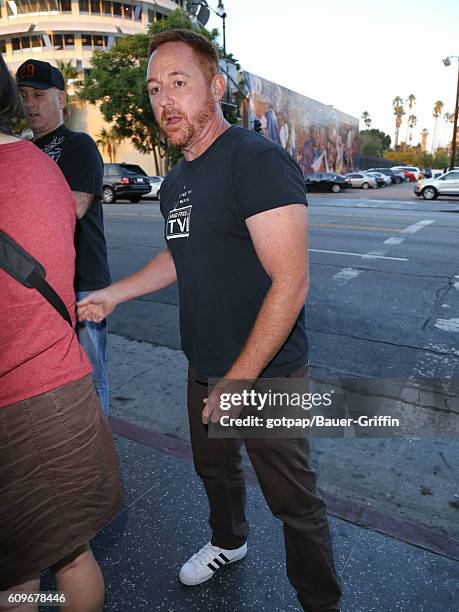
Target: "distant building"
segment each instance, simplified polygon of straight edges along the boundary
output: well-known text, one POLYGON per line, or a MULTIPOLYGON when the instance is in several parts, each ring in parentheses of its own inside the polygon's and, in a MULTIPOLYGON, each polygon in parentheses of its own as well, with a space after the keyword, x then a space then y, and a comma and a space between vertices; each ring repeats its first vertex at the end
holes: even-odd
MULTIPOLYGON (((184 0, 126 0, 122 2, 113 0, 0 0, 0 52, 13 73, 30 56, 56 65, 56 61, 69 62, 83 72, 89 69, 92 53, 97 49, 110 49, 118 37, 145 32, 148 24, 165 18, 178 8, 187 10, 189 3, 184 0)), ((259 120, 264 134, 287 149, 298 161, 304 173, 333 170, 337 172, 353 170, 357 166, 358 144, 358 119, 247 72, 242 72, 247 94, 242 110, 246 127, 253 130, 255 118, 259 120)), ((71 129, 87 132, 96 140, 102 128, 109 128, 96 107, 85 103, 73 102, 68 108, 66 123, 71 129)), ((156 173, 153 155, 141 155, 127 140, 116 146, 116 160, 139 164, 151 175, 156 173)), ((237 79, 235 64, 228 64, 226 69, 230 77, 228 87, 228 103, 232 101, 237 79)), ((110 161, 106 151, 101 151, 106 162, 110 161)))
MULTIPOLYGON (((110 49, 117 38, 129 34, 143 33, 150 23, 163 19, 179 7, 185 8, 185 0, 125 0, 121 2, 112 0, 0 0, 0 51, 10 69, 15 72, 19 65, 31 57, 56 64, 56 60, 69 61, 77 68, 83 71, 89 68, 92 54, 95 49, 110 49)), ((69 110, 69 116, 66 122, 69 128, 87 132, 96 139, 98 133, 103 126, 107 127, 97 109, 89 105, 74 104, 69 110)), ((138 153, 127 141, 117 146, 117 161, 127 161, 140 164, 151 174, 155 173, 153 158, 138 153)))
POLYGON ((247 95, 244 106, 244 124, 254 130, 254 122, 259 122, 264 135, 286 149, 298 162, 305 176, 318 172, 331 172, 342 173, 354 171, 358 166, 359 142, 359 119, 342 112, 329 105, 324 104, 250 73, 244 71, 242 75, 247 95))

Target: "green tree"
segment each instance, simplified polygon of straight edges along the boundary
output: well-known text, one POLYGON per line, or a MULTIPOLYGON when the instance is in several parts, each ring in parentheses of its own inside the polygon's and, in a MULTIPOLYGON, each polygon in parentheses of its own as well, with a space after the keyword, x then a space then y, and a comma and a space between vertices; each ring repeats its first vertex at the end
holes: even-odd
MULTIPOLYGON (((152 112, 145 82, 148 59, 148 49, 152 36, 162 31, 175 28, 194 30, 204 35, 215 44, 219 33, 217 29, 209 31, 202 27, 193 25, 188 14, 178 8, 167 18, 150 24, 147 33, 125 36, 116 40, 116 44, 108 51, 94 51, 91 62, 92 68, 87 76, 79 93, 80 98, 94 104, 98 104, 105 121, 113 125, 120 137, 130 140, 135 148, 143 154, 152 154, 155 162, 156 172, 160 173, 160 159, 165 158, 166 170, 176 163, 182 155, 178 149, 169 145, 162 134, 152 112)), ((237 122, 236 112, 227 119, 233 123, 237 122)), ((232 55, 227 53, 227 59, 235 61, 232 55)))
POLYGON ((412 115, 409 115, 407 123, 408 123, 409 135, 409 145, 411 146, 413 130, 417 123, 417 118, 415 115, 411 114, 412 115))
POLYGON ((116 154, 117 146, 123 139, 120 135, 115 127, 107 128, 103 127, 98 134, 97 145, 104 151, 106 150, 109 157, 110 162, 112 163, 116 161, 116 154))
MULTIPOLYGON (((407 98, 408 109, 409 109, 410 116, 412 116, 412 110, 414 105, 416 101, 416 96, 415 98, 414 94, 410 94, 407 98)), ((409 126, 409 118, 408 118, 406 134, 405 142, 409 143, 408 142, 409 136, 409 130, 411 135, 412 130, 409 126)))
POLYGON ((56 60, 56 66, 63 75, 65 90, 67 94, 67 103, 64 109, 64 122, 68 119, 69 113, 69 106, 78 99, 78 90, 82 83, 81 79, 82 75, 81 71, 72 65, 71 61, 65 62, 61 60, 56 60), (72 86, 72 89, 69 87, 72 86))
POLYGON ((395 131, 394 146, 396 150, 398 148, 399 132, 402 122, 402 117, 405 113, 403 105, 404 101, 400 96, 396 96, 392 102, 393 111, 396 118, 395 121, 395 131))
POLYGON ((432 114, 435 120, 434 127, 434 129, 432 141, 432 152, 434 152, 437 138, 438 126, 438 120, 442 112, 443 106, 444 108, 444 104, 441 100, 437 100, 434 105, 433 112, 432 114))
POLYGON ((364 130, 360 131, 359 137, 360 145, 360 151, 362 155, 373 157, 382 157, 383 153, 390 148, 391 140, 390 136, 377 129, 373 128, 373 129, 364 130))
POLYGON ((370 116, 368 112, 366 111, 364 111, 361 117, 367 129, 369 129, 372 121, 370 116))

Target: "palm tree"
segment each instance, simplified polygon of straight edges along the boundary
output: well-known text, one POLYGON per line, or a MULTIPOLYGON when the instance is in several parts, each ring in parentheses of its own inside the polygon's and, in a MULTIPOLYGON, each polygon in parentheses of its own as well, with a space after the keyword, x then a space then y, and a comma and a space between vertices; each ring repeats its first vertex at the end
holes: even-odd
POLYGON ((413 130, 417 122, 417 118, 415 115, 411 114, 408 118, 409 138, 409 142, 410 146, 411 146, 413 130))
MULTIPOLYGON (((415 98, 414 94, 410 94, 407 98, 408 107, 409 109, 410 115, 412 115, 412 110, 414 105, 416 101, 416 96, 415 98)), ((408 141, 408 138, 409 124, 407 124, 406 141, 408 141)))
POLYGON ((362 117, 361 117, 367 129, 369 129, 370 126, 372 121, 370 116, 368 112, 366 111, 365 111, 362 113, 362 117))
POLYGON ((432 114, 435 119, 434 130, 432 142, 432 153, 434 152, 435 148, 436 141, 438 128, 438 119, 441 115, 444 104, 441 100, 437 100, 434 105, 433 113, 432 114))
MULTIPOLYGON (((56 63, 57 67, 63 76, 64 80, 65 91, 68 92, 70 83, 71 84, 77 87, 82 83, 79 79, 81 75, 81 71, 72 65, 71 61, 65 62, 57 59, 56 63)), ((64 110, 64 121, 66 121, 69 115, 69 105, 75 100, 76 96, 74 92, 70 93, 67 93, 67 104, 64 110)))
POLYGON ((57 59, 56 63, 57 67, 62 74, 64 79, 65 87, 66 92, 71 80, 73 84, 78 85, 79 78, 81 75, 81 71, 72 65, 71 61, 65 62, 57 59))
POLYGON ((405 113, 403 106, 404 100, 397 96, 392 103, 394 114, 396 116, 395 125, 395 137, 394 148, 397 149, 398 145, 399 132, 402 121, 402 117, 405 113))
POLYGON ((110 162, 113 163, 116 159, 116 150, 117 146, 123 139, 119 134, 115 127, 111 127, 108 131, 104 126, 98 133, 97 145, 102 148, 102 152, 106 150, 109 157, 110 162))

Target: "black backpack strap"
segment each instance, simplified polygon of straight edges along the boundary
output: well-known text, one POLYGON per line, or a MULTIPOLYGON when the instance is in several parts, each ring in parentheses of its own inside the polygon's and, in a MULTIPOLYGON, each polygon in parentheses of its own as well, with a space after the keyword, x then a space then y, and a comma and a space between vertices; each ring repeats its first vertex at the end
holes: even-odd
POLYGON ((67 322, 72 327, 73 327, 70 315, 65 305, 60 297, 50 285, 45 281, 46 272, 43 266, 8 235, 0 230, 0 268, 9 274, 25 287, 36 289, 55 309, 67 322))

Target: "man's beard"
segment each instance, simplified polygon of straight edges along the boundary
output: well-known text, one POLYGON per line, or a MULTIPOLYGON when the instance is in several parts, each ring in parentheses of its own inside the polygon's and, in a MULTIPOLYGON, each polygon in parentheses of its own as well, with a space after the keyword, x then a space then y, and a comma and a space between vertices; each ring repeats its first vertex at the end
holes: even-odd
MULTIPOLYGON (((180 114, 182 120, 176 130, 174 127, 167 129, 162 126, 161 128, 169 143, 182 149, 185 149, 198 139, 205 127, 209 124, 216 114, 215 102, 209 93, 205 100, 202 109, 194 116, 192 122, 185 114, 180 114)), ((163 110, 163 115, 161 121, 162 125, 166 114, 163 110)))

